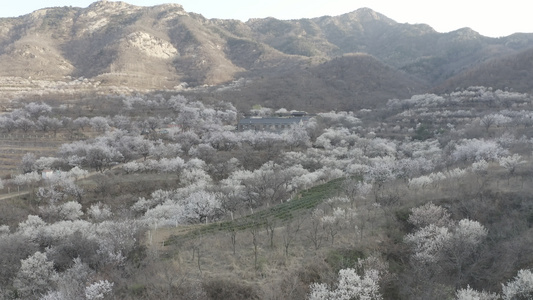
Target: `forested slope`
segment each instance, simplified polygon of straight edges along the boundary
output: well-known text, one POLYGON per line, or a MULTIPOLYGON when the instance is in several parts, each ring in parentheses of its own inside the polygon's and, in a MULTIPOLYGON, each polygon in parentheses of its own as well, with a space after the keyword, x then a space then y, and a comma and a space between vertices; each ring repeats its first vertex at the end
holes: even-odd
MULTIPOLYGON (((373 110, 322 112, 283 131, 235 131, 239 113, 234 106, 224 101, 199 102, 181 96, 110 96, 97 105, 88 108, 85 101, 70 102, 68 106, 18 100, 13 111, 0 117, 0 126, 4 140, 32 139, 36 149, 50 137, 62 142, 54 151, 27 153, 16 160, 2 156, 2 164, 12 164, 1 176, 0 189, 2 195, 15 194, 0 203, 0 245, 2 269, 0 275, 2 297, 9 299, 152 299, 156 297, 178 299, 326 299, 346 295, 376 299, 468 299, 472 297, 507 299, 531 296, 532 236, 531 174, 532 104, 531 95, 476 86, 446 94, 424 94, 402 99, 391 99, 385 107, 373 110), (55 170, 46 180, 42 174, 55 170), (13 191, 28 191, 23 197, 13 191)), ((259 107, 244 113, 256 116, 289 115, 288 111, 259 107)))

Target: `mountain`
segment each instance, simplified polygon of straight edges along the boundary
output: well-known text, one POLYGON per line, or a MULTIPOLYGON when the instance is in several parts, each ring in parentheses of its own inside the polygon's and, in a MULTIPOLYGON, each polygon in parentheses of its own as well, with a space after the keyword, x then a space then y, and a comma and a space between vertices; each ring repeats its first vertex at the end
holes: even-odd
MULTIPOLYGON (((473 77, 484 75, 484 64, 508 66, 506 62, 533 47, 533 34, 517 34, 502 38, 485 37, 468 28, 441 34, 424 24, 401 24, 367 8, 338 16, 296 20, 254 19, 244 22, 233 20, 207 19, 198 14, 186 12, 181 5, 171 4, 140 8, 123 2, 98 1, 85 8, 64 7, 46 8, 21 17, 0 19, 0 90, 35 89, 36 81, 55 82, 90 81, 91 88, 118 87, 131 91, 192 89, 197 93, 208 91, 202 97, 209 97, 215 89, 218 97, 227 98, 244 106, 251 104, 284 105, 296 108, 308 105, 317 109, 350 109, 379 105, 391 98, 407 97, 441 86, 450 85, 466 76, 477 82, 473 77), (220 87, 240 79, 247 84, 236 89, 220 87), (13 80, 20 83, 13 89, 13 80)), ((497 82, 511 88, 532 90, 529 83, 516 85, 513 77, 497 82)))

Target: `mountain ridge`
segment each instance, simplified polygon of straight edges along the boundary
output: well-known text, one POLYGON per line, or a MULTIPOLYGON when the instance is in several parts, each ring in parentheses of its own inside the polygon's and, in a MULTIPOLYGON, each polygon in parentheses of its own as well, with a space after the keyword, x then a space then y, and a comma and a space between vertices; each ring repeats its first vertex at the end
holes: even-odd
MULTIPOLYGON (((67 81, 71 78, 86 78, 107 87, 120 86, 135 90, 175 90, 184 86, 191 87, 214 86, 230 83, 241 78, 254 82, 254 90, 278 89, 268 85, 280 81, 263 79, 285 78, 291 88, 287 92, 292 101, 305 103, 305 99, 298 100, 297 94, 321 94, 320 101, 332 102, 325 92, 341 97, 334 102, 348 109, 360 108, 363 103, 384 103, 387 99, 410 96, 403 92, 421 93, 454 82, 453 78, 462 74, 479 74, 472 71, 488 61, 505 59, 533 47, 533 34, 519 33, 501 38, 484 37, 470 28, 463 28, 447 33, 439 33, 428 25, 399 23, 369 8, 363 8, 342 15, 292 20, 280 20, 273 18, 238 20, 208 19, 199 14, 188 12, 179 4, 165 4, 147 7, 131 5, 125 2, 97 1, 85 8, 64 7, 46 8, 15 18, 0 18, 0 77, 56 81, 67 81), (354 53, 364 53, 374 58, 363 63, 347 63, 349 70, 342 79, 334 77, 339 68, 319 67, 337 59, 352 62, 358 59, 346 58, 354 53), (296 84, 303 79, 315 83, 304 90, 296 84), (360 103, 353 103, 353 95, 365 95, 360 103), (362 76, 369 70, 378 70, 385 73, 362 76), (376 90, 375 78, 387 78, 376 90), (335 90, 335 86, 347 87, 345 91, 335 90), (296 73, 288 70, 304 70, 296 73), (259 87, 260 81, 267 85, 259 87), (314 70, 306 75, 305 70, 314 70)), ((507 80, 508 87, 525 92, 532 91, 529 84, 507 80)), ((243 93, 251 97, 250 102, 260 103, 264 100, 245 89, 243 93)), ((510 73, 509 78, 518 77, 510 73)))

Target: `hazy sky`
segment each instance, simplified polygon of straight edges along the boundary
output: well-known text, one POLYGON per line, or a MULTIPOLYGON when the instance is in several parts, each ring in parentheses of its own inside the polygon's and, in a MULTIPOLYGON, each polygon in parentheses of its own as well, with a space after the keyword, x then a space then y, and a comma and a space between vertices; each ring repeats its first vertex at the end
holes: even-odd
MULTIPOLYGON (((319 17, 325 15, 333 16, 350 12, 362 7, 368 7, 400 23, 424 23, 429 25, 439 32, 448 32, 464 27, 469 27, 484 35, 493 37, 504 36, 517 32, 528 32, 533 33, 533 22, 531 18, 533 14, 533 3, 527 0, 486 1, 472 0, 455 0, 439 1, 417 0, 273 0, 267 1, 235 0, 127 0, 125 2, 140 6, 151 6, 164 3, 178 3, 184 6, 185 11, 199 13, 208 18, 237 19, 244 21, 254 18, 274 17, 280 19, 293 19, 319 17)), ((0 0, 0 17, 14 17, 30 13, 43 7, 63 6, 86 7, 96 0, 0 0)))

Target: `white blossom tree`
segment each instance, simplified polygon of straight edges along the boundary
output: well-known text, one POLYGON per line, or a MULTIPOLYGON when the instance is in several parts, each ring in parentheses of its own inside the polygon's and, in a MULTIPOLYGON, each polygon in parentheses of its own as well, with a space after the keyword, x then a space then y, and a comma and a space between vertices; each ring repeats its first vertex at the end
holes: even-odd
POLYGON ((466 289, 461 289, 457 290, 456 295, 456 300, 497 300, 501 297, 497 294, 484 291, 479 292, 475 290, 474 290, 469 286, 468 285, 466 289))
POLYGON ((484 126, 486 131, 488 132, 491 126, 498 126, 509 123, 513 120, 512 119, 508 117, 501 114, 489 114, 484 116, 480 119, 480 123, 484 126))
POLYGON ((108 145, 101 143, 100 143, 89 146, 86 153, 86 159, 88 166, 94 168, 96 171, 103 172, 111 167, 115 163, 121 161, 123 157, 121 153, 116 149, 108 145))
POLYGON ((419 208, 413 209, 413 212, 409 219, 410 223, 416 226, 415 232, 406 235, 405 240, 412 248, 412 262, 415 270, 422 271, 448 272, 453 275, 453 283, 457 286, 464 284, 463 279, 468 272, 468 268, 475 260, 477 251, 487 236, 488 232, 486 228, 478 222, 467 219, 463 219, 458 222, 452 221, 448 212, 442 208, 429 203, 419 208))
POLYGON ((107 205, 100 202, 99 201, 98 203, 91 205, 87 212, 87 213, 93 221, 100 222, 104 220, 109 219, 112 215, 111 208, 107 205))
POLYGON ((39 235, 42 228, 46 226, 46 222, 43 221, 39 216, 33 215, 28 215, 26 220, 18 224, 17 233, 29 238, 34 241, 36 240, 39 235))
POLYGON ((517 275, 512 280, 507 283, 502 285, 502 299, 504 300, 533 299, 533 272, 530 270, 522 270, 524 269, 518 271, 517 275))
POLYGON ((90 125, 91 121, 88 117, 82 116, 83 117, 79 117, 73 120, 73 125, 78 129, 84 130, 84 129, 90 125))
POLYGON ((82 205, 79 203, 75 201, 69 201, 67 202, 62 204, 59 208, 59 213, 62 218, 62 219, 69 220, 76 220, 80 218, 83 214, 82 209, 82 205))
POLYGON ((467 219, 461 219, 452 229, 452 236, 448 243, 446 243, 442 257, 443 257, 444 266, 455 271, 454 279, 457 285, 463 281, 466 267, 474 261, 476 252, 484 241, 488 234, 488 230, 481 224, 479 222, 467 219))
POLYGON ((17 128, 21 129, 24 133, 27 133, 31 128, 35 126, 35 122, 29 119, 25 118, 18 118, 15 123, 17 128))
POLYGON ((87 300, 90 300, 103 299, 105 295, 111 293, 114 283, 106 280, 102 280, 95 282, 87 286, 85 290, 85 296, 87 300))
POLYGON ((410 223, 418 228, 422 228, 432 224, 442 227, 446 227, 453 224, 450 213, 446 209, 441 206, 437 206, 430 202, 422 206, 418 207, 412 209, 408 221, 410 223))
POLYGON ((122 266, 126 260, 127 256, 135 247, 137 240, 137 236, 144 227, 142 223, 135 220, 112 221, 107 220, 95 225, 94 234, 97 238, 99 245, 97 253, 100 257, 100 262, 114 266, 122 266))
POLYGON ((208 222, 208 220, 217 217, 222 212, 221 202, 216 194, 208 192, 202 191, 193 193, 183 201, 184 208, 185 210, 186 218, 194 222, 208 222))
POLYGON ((4 130, 5 132, 10 133, 17 127, 15 120, 14 119, 8 116, 0 116, 0 128, 4 130))
POLYGON ((92 270, 85 264, 81 260, 79 257, 74 259, 73 266, 61 273, 55 275, 52 279, 55 283, 56 289, 41 297, 40 300, 57 300, 80 299, 85 299, 85 292, 86 286, 89 276, 93 274, 92 270))
POLYGON ((164 142, 160 140, 153 143, 153 147, 150 148, 150 150, 149 155, 152 156, 157 159, 160 159, 164 157, 175 157, 179 155, 182 151, 181 148, 183 147, 179 144, 175 143, 162 143, 164 142))
POLYGON ((40 158, 36 159, 33 165, 33 170, 42 172, 45 169, 52 169, 53 164, 58 163, 56 162, 61 162, 61 159, 54 157, 38 157, 40 158))
POLYGON ((320 283, 315 283, 310 286, 311 290, 308 299, 311 300, 381 300, 383 298, 379 291, 379 284, 380 276, 379 271, 371 269, 365 270, 363 275, 358 274, 355 269, 349 268, 345 269, 340 269, 338 276, 338 283, 334 289, 329 289, 326 284, 320 283))
POLYGON ((388 156, 384 157, 374 158, 371 165, 367 167, 365 174, 366 181, 372 183, 374 188, 374 194, 376 199, 379 199, 380 196, 382 196, 382 192, 385 184, 395 178, 395 169, 396 163, 394 158, 388 156))
POLYGON ((38 128, 44 132, 51 131, 55 134, 53 135, 56 136, 59 129, 63 127, 63 122, 59 119, 46 116, 40 116, 35 124, 38 128))
POLYGON ((35 164, 37 159, 34 153, 29 152, 23 155, 21 162, 21 168, 23 173, 29 173, 35 170, 34 167, 35 164))
POLYGON ((36 171, 32 171, 34 172, 24 174, 20 174, 16 176, 12 180, 12 181, 18 188, 19 191, 21 187, 25 185, 25 186, 32 189, 36 187, 36 184, 43 178, 36 171))
POLYGON ((302 124, 294 124, 288 129, 283 132, 283 138, 285 142, 290 147, 291 151, 293 147, 310 147, 310 138, 307 132, 306 127, 302 124))
POLYGON ((417 261, 424 263, 437 263, 440 259, 440 255, 446 246, 452 238, 452 234, 447 227, 438 226, 434 224, 431 224, 420 229, 413 233, 409 234, 405 237, 405 241, 413 247, 413 258, 417 261))
POLYGON ((39 300, 60 300, 83 299, 89 300, 102 299, 108 294, 112 292, 113 283, 106 280, 100 280, 91 282, 91 277, 94 276, 94 271, 89 268, 86 264, 82 262, 80 258, 75 258, 72 267, 59 274, 55 274, 52 279, 55 283, 56 289, 39 298, 39 300))
POLYGON ((41 115, 49 114, 52 110, 51 106, 43 102, 39 103, 32 102, 27 104, 24 107, 24 111, 26 111, 31 118, 36 119, 41 115))
POLYGON ((525 162, 519 154, 514 154, 510 156, 501 157, 499 160, 499 165, 503 167, 507 171, 508 179, 508 184, 511 177, 515 174, 517 167, 524 163, 525 162))
POLYGON ((99 116, 96 116, 91 118, 89 123, 91 127, 95 130, 102 133, 106 132, 110 127, 109 124, 110 120, 108 118, 99 116))
POLYGON ((82 177, 86 176, 89 172, 86 170, 82 169, 77 166, 76 166, 67 172, 67 176, 71 177, 75 180, 77 180, 82 177))
POLYGON ((38 297, 48 291, 52 283, 52 279, 55 275, 52 261, 48 261, 46 253, 36 252, 31 256, 21 261, 21 267, 13 283, 14 287, 16 288, 19 295, 24 299, 38 299, 38 297))
POLYGON ((48 180, 48 185, 39 187, 39 188, 36 194, 39 201, 43 202, 46 201, 52 204, 60 203, 72 198, 76 200, 76 201, 80 201, 85 191, 77 185, 71 177, 64 175, 59 175, 53 177, 48 180))
POLYGON ((507 155, 508 151, 504 149, 494 140, 489 140, 471 139, 469 140, 463 140, 459 142, 455 149, 452 153, 452 158, 456 161, 478 161, 483 159, 487 161, 497 161, 501 157, 507 155))
MULTIPOLYGON (((163 203, 152 208, 148 209, 144 215, 144 221, 150 226, 156 228, 162 226, 176 226, 180 224, 184 224, 188 222, 187 221, 184 205, 172 200, 168 200, 163 203)), ((142 205, 138 201, 137 205, 142 205)))

